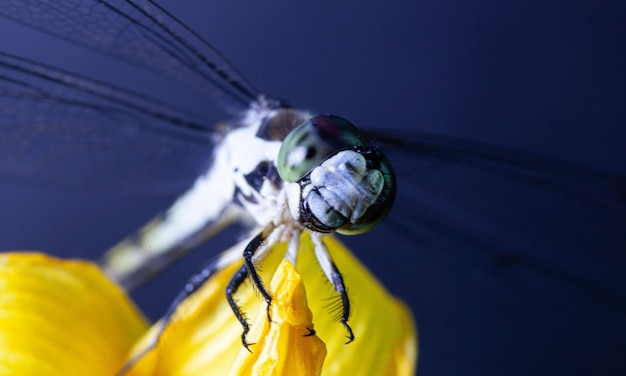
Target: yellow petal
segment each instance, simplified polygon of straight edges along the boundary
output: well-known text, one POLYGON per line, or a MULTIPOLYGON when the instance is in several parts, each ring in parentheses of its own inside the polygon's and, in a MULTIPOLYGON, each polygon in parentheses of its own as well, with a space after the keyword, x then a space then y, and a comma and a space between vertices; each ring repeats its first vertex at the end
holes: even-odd
POLYGON ((315 327, 318 335, 326 344, 328 353, 322 375, 414 375, 417 358, 417 335, 412 316, 407 307, 400 301, 392 296, 365 267, 351 253, 343 244, 334 237, 326 237, 325 243, 343 276, 353 307, 349 321, 355 336, 355 341, 346 345, 345 329, 333 319, 334 313, 329 311, 327 298, 333 295, 330 283, 324 283, 310 243, 304 243, 304 249, 298 261, 298 269, 302 275, 308 293, 310 307, 313 312, 315 327))
POLYGON ((0 375, 96 375, 111 376, 121 367, 131 346, 146 330, 147 322, 118 287, 108 280, 95 265, 80 261, 63 261, 37 253, 0 253, 0 375))
POLYGON ((291 375, 312 376, 321 374, 326 351, 325 345, 313 332, 312 314, 307 305, 306 293, 300 276, 296 271, 290 261, 283 259, 272 279, 269 291, 274 300, 271 307, 271 324, 263 314, 257 315, 250 334, 250 338, 259 338, 259 342, 255 345, 252 353, 242 348, 231 370, 231 376, 266 375, 291 375))
MULTIPOLYGON (((174 376, 209 375, 226 375, 233 363, 242 345, 240 337, 242 328, 226 301, 225 287, 240 266, 239 264, 233 264, 218 273, 179 307, 171 323, 162 334, 157 347, 144 356, 127 372, 127 376, 164 375, 174 376)), ((243 291, 238 296, 248 312, 260 308, 260 300, 249 291, 243 291)), ((137 345, 133 354, 140 353, 154 338, 161 326, 158 322, 137 345)))
MULTIPOLYGON (((353 307, 349 322, 355 334, 355 341, 345 346, 346 332, 342 325, 333 320, 334 314, 328 308, 329 298, 337 297, 331 285, 325 278, 313 254, 313 245, 306 234, 301 241, 301 250, 296 269, 301 276, 305 286, 317 336, 326 343, 327 354, 321 375, 411 375, 415 373, 417 350, 417 339, 412 317, 406 306, 391 296, 361 263, 334 237, 325 237, 325 242, 344 278, 353 307)), ((236 295, 238 302, 254 321, 247 340, 258 345, 251 346, 252 354, 242 352, 241 338, 242 329, 227 303, 224 290, 229 281, 241 264, 237 263, 218 273, 202 288, 182 304, 172 322, 165 331, 156 349, 142 359, 132 370, 131 375, 226 375, 236 361, 243 367, 253 367, 245 360, 237 360, 238 353, 251 358, 250 363, 263 364, 266 338, 269 332, 260 326, 267 322, 265 306, 249 286, 244 285, 236 295)), ((280 244, 273 249, 261 265, 261 277, 265 282, 271 279, 286 250, 286 244, 280 244)), ((273 294, 274 298, 273 305, 287 298, 279 294, 280 287, 273 294)), ((277 326, 278 331, 288 330, 272 321, 268 327, 277 326)), ((289 355, 280 352, 271 356, 285 357, 289 355)), ((243 250, 246 244, 238 244, 236 249, 243 250)), ((310 347, 311 352, 318 351, 316 347, 310 347)), ((285 350, 278 346, 276 351, 285 350)))

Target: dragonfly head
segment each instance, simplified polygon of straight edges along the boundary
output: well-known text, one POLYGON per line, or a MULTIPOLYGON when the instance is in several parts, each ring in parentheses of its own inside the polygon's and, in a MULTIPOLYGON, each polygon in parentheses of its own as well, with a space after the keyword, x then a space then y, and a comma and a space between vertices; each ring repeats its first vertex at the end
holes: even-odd
POLYGON ((395 194, 395 176, 388 160, 378 149, 365 143, 359 131, 349 122, 341 117, 330 115, 320 115, 305 121, 290 132, 283 141, 276 161, 279 174, 286 184, 289 208, 293 216, 304 226, 313 231, 320 232, 331 232, 336 231, 343 234, 356 234, 366 232, 375 226, 386 216, 392 205, 395 194))

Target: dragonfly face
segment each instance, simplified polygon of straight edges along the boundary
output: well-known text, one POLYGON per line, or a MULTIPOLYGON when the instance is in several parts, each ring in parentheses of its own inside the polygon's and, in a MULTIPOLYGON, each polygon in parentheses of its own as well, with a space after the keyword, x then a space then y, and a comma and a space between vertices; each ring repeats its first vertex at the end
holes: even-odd
POLYGON ((375 147, 365 145, 357 129, 344 119, 336 116, 320 115, 306 121, 289 133, 282 144, 277 159, 278 171, 280 175, 288 184, 286 189, 289 193, 289 206, 293 217, 310 230, 320 232, 331 232, 336 231, 343 234, 357 234, 367 231, 383 220, 392 205, 395 194, 395 177, 388 161, 375 147))
MULTIPOLYGON (((465 140, 443 138, 408 149, 405 144, 380 142, 394 164, 398 180, 397 203, 385 222, 372 233, 347 240, 385 283, 409 302, 419 320, 422 347, 420 368, 428 374, 455 374, 472 371, 482 374, 583 373, 587 370, 620 369, 624 345, 623 262, 624 227, 623 200, 601 188, 611 184, 582 168, 568 178, 549 167, 544 170, 513 163, 516 155, 507 149, 491 154, 465 140)), ((225 42, 214 37, 227 29, 216 21, 238 19, 240 8, 227 15, 212 7, 205 13, 221 15, 208 22, 193 18, 204 13, 194 9, 180 18, 197 27, 208 27, 199 33, 220 45, 228 56, 266 88, 315 109, 339 113, 367 128, 375 124, 394 124, 491 141, 623 171, 622 110, 612 107, 620 95, 621 60, 614 55, 620 43, 615 36, 621 21, 598 8, 573 9, 563 18, 549 17, 545 7, 520 12, 511 5, 493 5, 489 8, 435 5, 416 4, 408 11, 406 3, 384 8, 362 6, 369 16, 345 22, 352 9, 330 12, 325 8, 303 21, 309 34, 275 48, 285 37, 295 35, 282 20, 303 19, 297 15, 283 14, 280 19, 238 23, 234 30, 243 30, 241 39, 225 42), (264 46, 260 55, 248 56, 251 34, 264 46), (605 21, 596 38, 586 26, 596 17, 605 21), (334 16, 328 28, 306 27, 308 22, 334 16), (385 28, 371 28, 385 18, 392 20, 385 28), (346 46, 363 47, 357 52, 347 53, 342 49, 346 46), (565 38, 562 30, 570 30, 580 38, 565 38), (328 78, 330 65, 336 66, 337 77, 328 78), (272 74, 254 71, 271 65, 272 74), (319 56, 337 56, 320 64, 319 56), (301 56, 294 50, 306 40, 301 56), (305 68, 294 61, 313 62, 305 68), (313 39, 328 37, 317 46, 313 39)), ((209 155, 210 142, 197 147, 200 137, 171 146, 188 134, 177 127, 168 150, 160 140, 161 129, 124 126, 125 112, 105 106, 111 122, 126 135, 141 135, 141 144, 126 136, 129 148, 114 148, 128 171, 155 172, 138 176, 149 184, 166 181, 152 160, 183 160, 168 172, 187 176, 186 185, 202 173, 186 167, 202 165, 203 157, 176 159, 166 156, 209 155), (141 155, 151 156, 134 165, 141 155), (135 151, 131 159, 125 150, 135 151)), ((16 108, 36 109, 45 119, 79 113, 101 130, 89 107, 63 105, 55 112, 42 101, 9 102, 1 119, 17 119, 22 127, 29 111, 15 113, 16 108)), ((91 214, 64 227, 50 220, 21 228, 44 228, 50 224, 65 240, 90 229, 91 214)), ((3 128, 0 153, 14 155, 17 137, 3 128)), ((140 46, 142 36, 116 23, 117 29, 131 31, 122 38, 100 38, 140 46)), ((144 219, 137 215, 135 223, 119 228, 97 248, 105 248, 144 219)), ((163 61, 194 61, 178 55, 167 59, 154 59, 162 75, 170 72, 163 61)), ((42 157, 39 171, 46 185, 53 171, 42 157)), ((229 119, 222 112, 217 118, 207 117, 205 139, 217 120, 229 119)), ((100 158, 79 157, 92 163, 112 156, 90 144, 100 158)), ((96 168, 101 182, 109 182, 107 168, 96 168)), ((62 126, 38 125, 61 137, 62 126)), ((58 22, 55 31, 81 35, 58 22)), ((71 98, 98 104, 80 91, 71 98)), ((79 25, 103 25, 75 15, 79 25)), ((131 203, 113 211, 136 212, 131 203)), ((87 170, 74 175, 99 180, 87 170)), ((4 229, 18 227, 13 215, 4 229)), ((37 88, 50 88, 50 82, 37 81, 37 88)), ((128 87, 135 88, 132 78, 120 80, 128 87)), ((50 158, 42 141, 39 154, 50 158)), ((125 103, 136 103, 136 98, 121 97, 125 103)), ((70 210, 59 204, 52 213, 70 210)), ((2 208, 11 207, 14 200, 11 196, 2 208)), ((181 67, 178 74, 187 78, 188 71, 181 67)), ((143 216, 157 212, 153 205, 143 216)), ((58 149, 75 150, 65 143, 58 149)), ((200 79, 198 85, 214 87, 200 79)), ((98 71, 116 72, 107 66, 98 71)), ((118 177, 129 177, 122 168, 118 177)), ((543 165, 555 167, 548 158, 543 165)), ((50 59, 65 55, 53 52, 50 59)), ((200 96, 206 106, 213 103, 200 96)), ((91 211, 97 215, 107 207, 91 211)))

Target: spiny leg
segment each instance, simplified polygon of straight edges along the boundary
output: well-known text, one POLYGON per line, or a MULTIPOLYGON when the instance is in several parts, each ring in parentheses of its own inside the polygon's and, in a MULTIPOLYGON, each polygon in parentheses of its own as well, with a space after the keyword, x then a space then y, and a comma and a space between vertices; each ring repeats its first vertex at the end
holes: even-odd
POLYGON ((248 343, 246 338, 248 331, 249 333, 250 326, 245 316, 235 300, 234 295, 240 286, 245 280, 248 275, 247 269, 245 265, 242 265, 231 279, 226 289, 226 294, 229 305, 233 311, 237 319, 241 324, 243 328, 241 338, 243 346, 249 351, 251 351, 249 348, 250 343, 248 343))
POLYGON ((354 339, 353 331, 347 322, 350 315, 350 304, 346 288, 341 274, 337 267, 334 263, 330 254, 322 239, 323 234, 319 233, 311 233, 310 235, 314 245, 314 249, 316 257, 323 271, 328 279, 332 284, 335 290, 339 293, 341 298, 342 312, 340 317, 340 321, 343 325, 347 332, 347 336, 348 340, 345 344, 351 343, 354 339))
POLYGON ((274 225, 270 224, 250 241, 243 252, 244 264, 231 279, 226 289, 227 300, 236 317, 243 327, 243 332, 241 337, 243 346, 250 351, 246 336, 249 331, 249 325, 241 309, 237 304, 234 298, 234 295, 245 280, 248 275, 267 304, 267 315, 268 321, 271 321, 270 312, 270 307, 272 299, 269 293, 265 287, 257 271, 253 261, 253 256, 275 229, 274 225))
POLYGON ((156 347, 163 333, 172 320, 175 313, 179 305, 187 298, 195 292, 219 270, 223 268, 222 261, 229 257, 222 257, 226 254, 224 254, 212 262, 198 273, 192 276, 185 285, 183 289, 176 297, 169 307, 162 319, 160 328, 152 343, 128 361, 118 373, 119 376, 124 375, 144 356, 156 347))

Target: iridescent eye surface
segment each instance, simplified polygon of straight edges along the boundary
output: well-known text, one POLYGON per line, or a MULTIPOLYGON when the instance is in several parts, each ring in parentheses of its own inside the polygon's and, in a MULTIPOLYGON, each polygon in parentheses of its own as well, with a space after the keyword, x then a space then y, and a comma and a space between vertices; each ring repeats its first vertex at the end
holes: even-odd
POLYGON ((332 115, 319 115, 307 120, 290 132, 283 141, 278 155, 277 164, 279 174, 285 182, 295 182, 301 179, 324 160, 339 151, 363 145, 357 129, 348 121, 340 117, 332 115))
POLYGON ((391 208, 395 194, 395 177, 389 162, 379 150, 364 143, 358 130, 345 119, 330 115, 320 115, 306 121, 290 132, 282 143, 277 160, 277 165, 280 176, 286 183, 297 183, 300 187, 299 220, 302 225, 314 231, 323 232, 336 231, 343 234, 358 234, 368 231, 380 222, 391 208))

